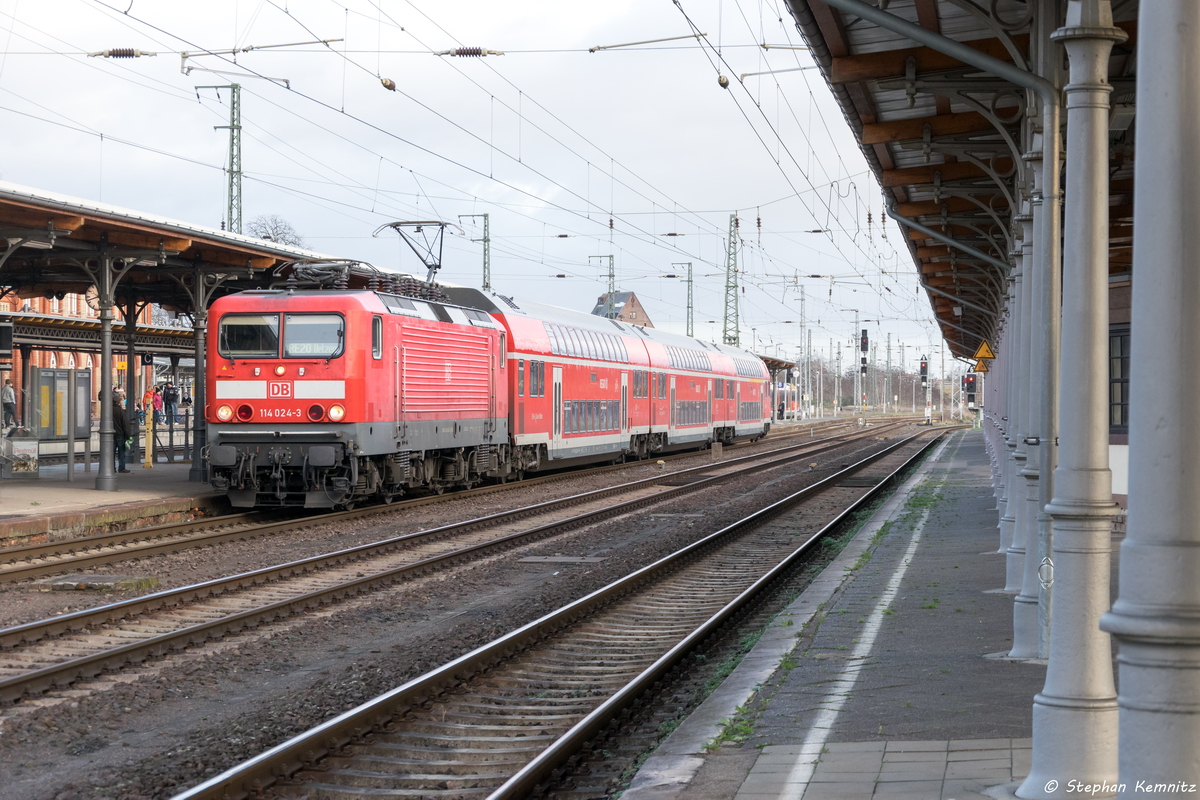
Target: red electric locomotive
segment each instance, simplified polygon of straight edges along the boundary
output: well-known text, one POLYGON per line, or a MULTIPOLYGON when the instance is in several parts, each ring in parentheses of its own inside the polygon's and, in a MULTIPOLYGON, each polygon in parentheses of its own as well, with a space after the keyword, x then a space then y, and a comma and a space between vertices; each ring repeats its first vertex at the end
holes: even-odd
POLYGON ((526 472, 574 464, 645 457, 651 454, 759 437, 768 431, 771 411, 765 365, 751 353, 600 317, 460 287, 439 286, 438 301, 368 290, 258 290, 221 298, 211 307, 208 346, 208 461, 211 484, 237 507, 301 506, 312 508, 345 507, 367 499, 389 500, 414 487, 435 490, 519 477, 526 472))

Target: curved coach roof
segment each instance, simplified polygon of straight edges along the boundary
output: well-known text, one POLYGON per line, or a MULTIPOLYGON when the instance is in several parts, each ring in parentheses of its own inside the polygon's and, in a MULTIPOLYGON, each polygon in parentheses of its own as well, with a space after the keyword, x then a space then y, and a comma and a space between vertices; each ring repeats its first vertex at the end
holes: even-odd
MULTIPOLYGON (((534 301, 518 300, 495 293, 488 293, 469 287, 456 287, 439 283, 439 288, 456 304, 496 314, 521 316, 609 333, 615 329, 627 337, 657 342, 662 344, 716 352, 732 357, 751 357, 761 362, 753 353, 726 345, 709 342, 657 329, 631 325, 624 322, 534 301)), ((764 378, 767 372, 764 364, 764 378)))

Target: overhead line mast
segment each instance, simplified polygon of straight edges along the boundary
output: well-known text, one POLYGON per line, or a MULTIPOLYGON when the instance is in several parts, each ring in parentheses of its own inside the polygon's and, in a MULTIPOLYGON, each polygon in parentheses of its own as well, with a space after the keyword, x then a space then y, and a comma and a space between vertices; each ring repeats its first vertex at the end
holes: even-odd
MULTIPOLYGON (((686 335, 690 337, 694 337, 694 315, 693 292, 693 262, 674 262, 671 267, 676 267, 687 266, 687 306, 686 329, 686 335)), ((677 275, 669 275, 668 277, 680 277, 677 275)))
POLYGON ((609 319, 616 319, 615 295, 616 291, 615 270, 615 263, 613 255, 588 256, 590 264, 592 259, 608 259, 607 286, 607 293, 605 297, 605 309, 604 316, 609 319))
POLYGON ((737 214, 731 214, 730 219, 729 236, 727 246, 726 280, 723 340, 726 345, 740 348, 740 332, 738 308, 737 251, 738 219, 737 214))
POLYGON ((242 152, 240 84, 233 83, 226 85, 215 85, 197 86, 196 89, 229 89, 231 93, 230 108, 230 123, 226 126, 214 126, 214 130, 226 129, 230 130, 227 197, 227 230, 242 234, 242 152))
POLYGON ((487 292, 491 292, 490 243, 489 218, 489 213, 481 213, 483 214, 459 215, 460 221, 467 218, 475 218, 482 217, 483 221, 483 234, 481 239, 471 239, 472 242, 482 242, 483 246, 483 264, 482 287, 483 291, 487 292))

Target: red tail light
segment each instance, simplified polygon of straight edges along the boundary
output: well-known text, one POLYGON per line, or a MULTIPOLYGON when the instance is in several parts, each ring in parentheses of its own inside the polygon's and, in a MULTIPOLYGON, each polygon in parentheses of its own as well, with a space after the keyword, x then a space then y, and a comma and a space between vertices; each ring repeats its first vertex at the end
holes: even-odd
POLYGON ((238 420, 243 422, 250 421, 253 416, 253 410, 251 406, 247 404, 243 404, 238 407, 236 412, 238 420))
POLYGON ((315 422, 321 420, 324 416, 324 408, 319 404, 313 404, 307 411, 309 419, 315 422))

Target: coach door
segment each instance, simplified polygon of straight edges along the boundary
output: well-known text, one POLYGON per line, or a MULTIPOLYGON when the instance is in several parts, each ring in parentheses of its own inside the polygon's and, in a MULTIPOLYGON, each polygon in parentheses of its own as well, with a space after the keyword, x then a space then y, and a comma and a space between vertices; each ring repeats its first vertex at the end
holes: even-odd
POLYGON ((670 405, 669 412, 670 428, 674 429, 677 425, 676 412, 676 376, 672 375, 669 377, 670 382, 669 401, 670 405))
POLYGON ((652 431, 659 424, 658 413, 658 377, 659 373, 652 371, 649 374, 649 412, 650 416, 649 420, 652 431))
POLYGON ((628 431, 629 427, 628 396, 629 389, 628 384, 629 377, 628 372, 621 372, 621 379, 620 421, 620 429, 623 433, 628 431))
POLYGON ((553 380, 552 397, 553 409, 552 413, 553 421, 552 438, 555 443, 560 442, 562 437, 563 408, 562 385, 562 367, 557 366, 553 368, 553 380))
POLYGON ((707 395, 706 416, 706 420, 709 426, 711 427, 713 423, 713 382, 711 378, 707 382, 707 395))

